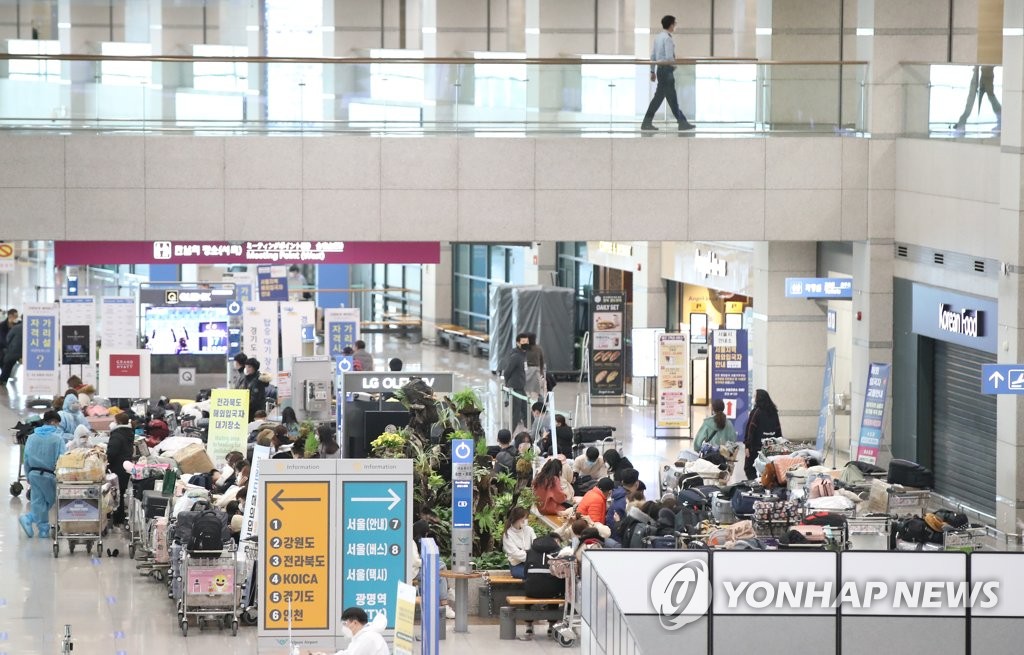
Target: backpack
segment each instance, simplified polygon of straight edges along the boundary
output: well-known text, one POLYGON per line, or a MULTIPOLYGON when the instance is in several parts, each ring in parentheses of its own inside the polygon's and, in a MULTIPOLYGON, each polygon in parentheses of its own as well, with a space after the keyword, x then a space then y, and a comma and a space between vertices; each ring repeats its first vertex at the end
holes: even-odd
POLYGON ((650 523, 644 522, 638 522, 632 528, 632 530, 628 537, 627 547, 631 549, 640 549, 645 547, 645 543, 652 537, 656 536, 656 526, 650 523))
POLYGON ((835 495, 835 488, 831 477, 825 476, 819 476, 812 481, 810 485, 809 496, 810 499, 825 497, 829 497, 835 495))
POLYGON ((955 529, 959 529, 967 527, 969 522, 968 518, 965 514, 946 509, 937 509, 934 513, 939 519, 953 527, 955 529))
POLYGON ((644 540, 643 547, 651 549, 674 549, 678 547, 677 538, 674 536, 652 536, 644 540))
POLYGON ((223 544, 222 534, 223 524, 217 512, 210 510, 205 510, 196 517, 189 542, 186 549, 190 552, 204 551, 202 556, 211 558, 220 556, 223 544))

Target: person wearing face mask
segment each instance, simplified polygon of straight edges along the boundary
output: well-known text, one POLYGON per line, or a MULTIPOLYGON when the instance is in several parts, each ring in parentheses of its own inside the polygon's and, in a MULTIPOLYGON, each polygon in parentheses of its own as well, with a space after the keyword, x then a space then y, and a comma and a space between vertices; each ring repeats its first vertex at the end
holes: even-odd
POLYGON ((90 430, 90 425, 81 410, 81 405, 76 395, 68 395, 64 398, 62 409, 59 413, 60 417, 60 428, 63 432, 65 441, 70 441, 74 436, 76 430, 80 425, 90 430))
POLYGON ((527 425, 526 375, 527 363, 527 351, 529 347, 529 338, 525 333, 521 333, 516 336, 515 347, 506 355, 501 367, 505 386, 515 393, 511 400, 512 406, 512 416, 510 428, 514 431, 525 429, 527 425))
POLYGON ((232 360, 232 365, 233 369, 231 374, 229 383, 231 389, 244 389, 244 385, 245 373, 244 369, 248 357, 243 353, 237 353, 232 360))
POLYGON ((250 358, 246 360, 244 370, 245 376, 243 382, 243 387, 249 391, 249 412, 248 419, 250 422, 254 420, 256 412, 262 410, 266 410, 266 390, 270 381, 270 375, 261 375, 260 370, 260 361, 254 358, 250 358))
POLYGON ((573 460, 572 468, 575 475, 574 483, 575 495, 581 496, 597 483, 596 481, 608 475, 608 470, 598 448, 592 446, 587 448, 586 452, 573 460))
POLYGON ((525 561, 529 550, 536 536, 535 532, 528 523, 529 511, 521 506, 512 507, 507 518, 502 539, 503 549, 509 561, 510 573, 513 577, 524 580, 526 576, 525 561))

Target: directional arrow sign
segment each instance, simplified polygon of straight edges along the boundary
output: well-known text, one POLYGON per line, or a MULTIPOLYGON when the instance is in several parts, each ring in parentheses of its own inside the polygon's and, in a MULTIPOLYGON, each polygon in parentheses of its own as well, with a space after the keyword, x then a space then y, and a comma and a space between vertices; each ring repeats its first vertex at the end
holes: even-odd
POLYGON ((382 497, 372 497, 352 498, 351 502, 380 502, 389 503, 388 508, 389 511, 394 509, 397 504, 401 502, 401 497, 391 488, 387 489, 388 496, 382 497))
POLYGON ((293 502, 320 502, 322 498, 283 498, 284 490, 283 488, 277 491, 272 498, 272 502, 280 509, 285 509, 282 503, 293 502))
POLYGON ((981 382, 981 390, 983 394, 1008 394, 1019 395, 1024 394, 1024 364, 987 364, 982 367, 981 382))

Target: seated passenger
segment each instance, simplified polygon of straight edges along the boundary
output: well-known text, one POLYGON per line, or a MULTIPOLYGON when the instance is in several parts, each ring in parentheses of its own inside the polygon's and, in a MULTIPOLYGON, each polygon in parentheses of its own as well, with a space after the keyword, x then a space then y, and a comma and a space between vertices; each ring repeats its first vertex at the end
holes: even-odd
POLYGON ((550 574, 549 560, 555 557, 563 547, 556 533, 550 533, 534 539, 525 559, 526 567, 525 590, 527 596, 533 598, 563 598, 565 590, 565 581, 550 574))
POLYGON ((613 481, 608 477, 600 479, 595 486, 585 494, 577 507, 577 513, 582 516, 585 516, 595 523, 605 523, 607 515, 607 506, 608 500, 615 486, 613 481))
POLYGON ((509 511, 502 540, 503 549, 508 559, 511 575, 522 580, 526 577, 526 563, 527 554, 536 536, 535 532, 528 522, 529 512, 525 508, 518 506, 509 511))
POLYGON ((551 459, 546 463, 533 481, 533 489, 535 496, 535 502, 539 512, 546 515, 557 514, 572 506, 570 498, 565 492, 562 483, 562 462, 557 459, 551 459))
POLYGON ((625 470, 635 468, 632 464, 629 459, 623 456, 615 449, 607 449, 603 455, 604 461, 608 469, 608 475, 612 477, 615 482, 621 483, 621 476, 625 470))
POLYGON ((711 403, 712 415, 706 418, 699 429, 694 441, 693 449, 699 453, 705 444, 717 447, 736 442, 737 436, 732 423, 725 415, 725 405, 722 399, 713 399, 711 403))

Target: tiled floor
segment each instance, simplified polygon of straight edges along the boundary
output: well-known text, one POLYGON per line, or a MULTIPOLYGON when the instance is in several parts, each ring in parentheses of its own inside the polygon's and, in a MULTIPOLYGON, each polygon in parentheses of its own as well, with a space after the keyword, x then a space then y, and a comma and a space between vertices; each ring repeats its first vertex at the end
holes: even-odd
MULTIPOLYGON (((242 628, 236 638, 219 629, 193 630, 184 639, 176 627, 173 606, 164 585, 139 575, 125 553, 124 537, 109 537, 104 545, 121 549, 121 557, 96 559, 79 550, 69 557, 64 549, 58 559, 53 558, 50 541, 26 539, 17 524, 17 516, 27 508, 26 499, 9 497, 6 511, 0 513, 0 655, 52 655, 60 652, 65 623, 71 625, 76 653, 88 655, 206 655, 213 653, 255 653, 255 628, 242 628)), ((487 392, 489 426, 497 419, 497 380, 487 372, 487 361, 426 344, 416 346, 397 340, 378 339, 371 345, 380 367, 388 357, 401 356, 409 370, 455 371, 458 385, 483 387, 487 392)), ((649 406, 594 407, 593 424, 614 424, 631 460, 640 469, 647 486, 656 488, 658 463, 681 448, 679 440, 656 440, 652 438, 653 408, 649 406)), ((488 651, 492 655, 535 653, 562 653, 568 651, 543 637, 529 643, 498 640, 497 625, 472 625, 469 634, 455 635, 449 622, 448 640, 442 643, 442 652, 459 653, 488 651)), ((0 390, 0 467, 4 489, 17 476, 18 452, 6 431, 23 414, 24 400, 18 393, 18 382, 0 390)), ((562 381, 555 390, 557 411, 572 410, 580 385, 562 381)))

